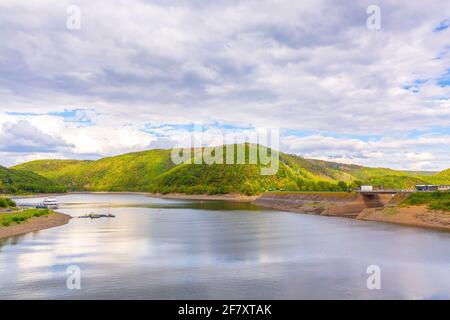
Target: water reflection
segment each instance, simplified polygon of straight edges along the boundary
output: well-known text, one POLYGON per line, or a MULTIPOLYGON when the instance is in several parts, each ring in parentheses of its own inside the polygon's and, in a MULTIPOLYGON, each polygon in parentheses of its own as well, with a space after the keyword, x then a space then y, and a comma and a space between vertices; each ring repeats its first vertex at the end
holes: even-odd
POLYGON ((0 250, 0 298, 40 298, 189 299, 221 299, 368 298, 372 299, 389 298, 450 298, 450 261, 449 234, 383 224, 262 210, 244 203, 185 201, 150 198, 138 195, 86 195, 60 196, 61 211, 76 217, 89 211, 100 212, 111 209, 116 219, 72 219, 68 225, 14 238, 4 241, 0 250), (366 267, 372 264, 380 265, 382 272, 382 290, 369 291, 366 287, 366 267), (74 291, 65 289, 66 269, 70 265, 78 265, 82 271, 82 290, 74 291))
POLYGON ((229 211, 236 210, 257 211, 261 211, 262 209, 250 203, 238 202, 216 201, 186 201, 178 200, 177 202, 165 203, 122 203, 118 202, 114 203, 67 203, 63 204, 63 207, 68 208, 74 207, 79 208, 94 208, 98 209, 113 208, 140 208, 163 209, 176 209, 178 208, 217 211, 221 211, 225 210, 229 211))

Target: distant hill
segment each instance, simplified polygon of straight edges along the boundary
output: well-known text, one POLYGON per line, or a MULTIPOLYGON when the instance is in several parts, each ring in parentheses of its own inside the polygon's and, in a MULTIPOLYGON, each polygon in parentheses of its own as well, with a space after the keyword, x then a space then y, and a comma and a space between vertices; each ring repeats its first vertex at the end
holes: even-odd
MULTIPOLYGON (((429 173, 400 171, 384 168, 373 168, 304 158, 279 152, 280 161, 278 173, 271 176, 264 176, 259 173, 263 166, 259 160, 256 164, 181 164, 175 165, 171 159, 171 150, 158 149, 132 153, 90 161, 66 160, 40 160, 29 162, 13 167, 14 169, 27 170, 43 176, 74 191, 134 191, 155 192, 207 193, 211 194, 236 192, 246 194, 253 194, 272 190, 307 191, 347 191, 364 182, 378 187, 406 189, 413 188, 416 184, 431 183, 437 180, 450 182, 450 176, 443 173, 429 173)), ((255 145, 246 145, 247 162, 250 149, 259 147, 255 145)))
POLYGON ((450 184, 450 169, 447 169, 433 176, 432 176, 430 180, 434 183, 439 184, 450 184))
POLYGON ((141 191, 148 190, 156 177, 168 171, 173 166, 170 155, 170 150, 151 150, 143 152, 132 153, 111 157, 105 158, 95 161, 61 160, 40 160, 28 162, 14 167, 14 169, 27 170, 34 172, 61 184, 65 185, 70 190, 109 191, 141 191))
POLYGON ((0 166, 0 193, 49 193, 64 192, 68 189, 64 186, 59 184, 54 181, 39 175, 33 172, 20 170, 10 169, 0 166))

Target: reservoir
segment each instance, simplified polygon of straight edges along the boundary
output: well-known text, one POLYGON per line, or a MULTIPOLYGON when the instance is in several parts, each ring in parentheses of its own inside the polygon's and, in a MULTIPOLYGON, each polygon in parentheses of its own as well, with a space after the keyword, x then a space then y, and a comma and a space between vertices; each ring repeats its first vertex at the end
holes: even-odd
MULTIPOLYGON (((450 299, 450 233, 366 221, 292 213, 262 209, 247 203, 158 199, 135 194, 69 194, 57 197, 60 204, 58 211, 76 217, 91 213, 113 213, 116 218, 88 219, 73 219, 66 225, 0 241, 0 299, 330 299, 450 299), (68 270, 72 266, 79 268, 81 289, 67 289, 68 270), (367 282, 369 276, 367 270, 371 265, 380 269, 380 289, 368 289, 367 282)), ((18 200, 18 204, 43 201, 37 198, 18 200)))

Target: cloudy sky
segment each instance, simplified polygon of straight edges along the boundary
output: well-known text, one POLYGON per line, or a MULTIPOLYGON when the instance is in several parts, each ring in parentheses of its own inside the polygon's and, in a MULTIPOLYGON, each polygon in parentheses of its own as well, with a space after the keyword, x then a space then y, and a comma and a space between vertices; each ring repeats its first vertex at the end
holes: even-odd
POLYGON ((281 150, 307 157, 400 169, 440 170, 450 167, 450 2, 446 1, 340 1, 313 1, 217 0, 213 1, 141 0, 59 0, 0 0, 0 164, 8 166, 33 159, 54 158, 96 159, 105 156, 152 148, 170 147, 188 139, 194 122, 205 124, 205 135, 212 139, 225 129, 241 132, 255 128, 279 128, 281 132, 281 150), (367 27, 367 6, 377 4, 381 11, 381 27, 378 31, 367 27), (81 14, 79 30, 76 10, 70 5, 76 5, 81 14))

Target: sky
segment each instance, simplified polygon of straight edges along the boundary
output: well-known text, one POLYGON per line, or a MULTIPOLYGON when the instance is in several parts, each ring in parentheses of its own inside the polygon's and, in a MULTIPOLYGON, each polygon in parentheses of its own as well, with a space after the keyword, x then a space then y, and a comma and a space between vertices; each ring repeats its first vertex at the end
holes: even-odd
POLYGON ((0 165, 9 166, 35 159, 90 159, 155 148, 168 148, 189 142, 193 123, 203 123, 205 136, 212 143, 218 140, 224 129, 244 133, 257 128, 276 128, 280 130, 282 151, 308 157, 371 166, 413 170, 443 170, 450 166, 450 1, 315 1, 219 0, 213 1, 67 0, 0 0, 0 165), (380 8, 380 29, 369 28, 366 21, 372 16, 367 7, 374 4, 380 8))

